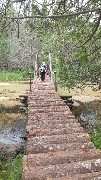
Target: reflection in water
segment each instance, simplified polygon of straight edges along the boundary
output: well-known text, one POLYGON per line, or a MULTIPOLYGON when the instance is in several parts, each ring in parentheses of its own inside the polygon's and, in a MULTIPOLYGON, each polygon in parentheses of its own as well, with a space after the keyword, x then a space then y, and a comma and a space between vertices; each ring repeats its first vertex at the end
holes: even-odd
POLYGON ((19 124, 16 124, 16 126, 12 124, 12 127, 7 127, 7 126, 0 131, 0 142, 7 144, 17 144, 23 142, 23 139, 20 137, 24 137, 26 133, 26 120, 22 120, 17 123, 19 124))

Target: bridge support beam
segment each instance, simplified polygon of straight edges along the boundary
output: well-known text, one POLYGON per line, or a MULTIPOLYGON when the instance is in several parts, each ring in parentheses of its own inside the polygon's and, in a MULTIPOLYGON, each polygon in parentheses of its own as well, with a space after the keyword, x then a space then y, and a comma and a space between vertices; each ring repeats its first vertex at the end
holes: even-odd
POLYGON ((49 57, 50 67, 50 77, 52 83, 53 81, 53 76, 52 67, 51 54, 52 53, 49 53, 49 57))

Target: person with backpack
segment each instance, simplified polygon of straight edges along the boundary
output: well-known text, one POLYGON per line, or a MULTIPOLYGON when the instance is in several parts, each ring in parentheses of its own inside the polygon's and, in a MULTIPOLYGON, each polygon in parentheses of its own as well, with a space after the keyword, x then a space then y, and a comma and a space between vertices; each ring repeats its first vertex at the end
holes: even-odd
POLYGON ((45 66, 42 64, 39 70, 40 70, 41 80, 44 81, 45 80, 45 76, 46 70, 45 66))

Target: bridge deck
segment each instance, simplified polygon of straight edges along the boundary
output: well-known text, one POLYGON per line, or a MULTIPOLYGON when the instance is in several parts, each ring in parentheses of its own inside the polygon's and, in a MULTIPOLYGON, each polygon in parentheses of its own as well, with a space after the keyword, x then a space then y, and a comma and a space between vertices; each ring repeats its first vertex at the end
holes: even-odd
POLYGON ((80 125, 77 120, 73 115, 68 107, 65 103, 54 90, 54 85, 47 78, 46 82, 41 82, 38 78, 32 88, 32 92, 28 96, 28 121, 27 126, 28 138, 26 144, 26 154, 23 161, 23 175, 22 179, 25 180, 101 180, 101 151, 96 149, 91 142, 88 134, 84 132, 84 129, 80 125))

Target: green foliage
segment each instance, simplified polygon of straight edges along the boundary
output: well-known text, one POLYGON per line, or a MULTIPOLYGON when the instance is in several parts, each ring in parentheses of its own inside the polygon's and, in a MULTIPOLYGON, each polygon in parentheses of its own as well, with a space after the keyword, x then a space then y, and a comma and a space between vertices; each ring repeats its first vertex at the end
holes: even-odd
POLYGON ((96 133, 94 134, 89 135, 91 136, 91 140, 97 149, 101 149, 101 128, 97 128, 99 129, 96 129, 96 133))
MULTIPOLYGON (((84 81, 90 81, 95 79, 95 76, 99 77, 100 74, 101 58, 100 46, 101 42, 101 27, 99 22, 100 14, 99 12, 90 12, 82 14, 82 12, 86 10, 89 11, 93 8, 97 9, 100 5, 100 0, 94 1, 87 1, 89 2, 82 1, 82 3, 79 1, 74 1, 70 2, 66 1, 61 1, 55 4, 56 6, 53 5, 47 6, 47 1, 43 1, 40 6, 40 3, 36 3, 36 0, 32 0, 32 17, 37 15, 42 16, 60 15, 78 12, 81 11, 81 14, 76 15, 72 16, 57 18, 59 17, 51 18, 40 18, 30 19, 26 21, 26 25, 29 29, 30 27, 29 36, 32 36, 34 40, 33 42, 33 46, 37 43, 36 50, 38 53, 39 60, 40 62, 44 61, 48 62, 48 54, 51 53, 52 57, 53 70, 55 69, 57 72, 57 78, 64 81, 64 85, 70 87, 76 84, 77 81, 81 82, 84 81), (96 66, 99 66, 98 71, 96 66)), ((2 54, 2 59, 6 57, 8 60, 9 48, 8 43, 6 37, 5 39, 5 33, 2 39, 0 50, 2 54)), ((6 11, 7 15, 16 14, 14 8, 12 7, 6 11)), ((29 9, 26 5, 23 10, 24 15, 30 14, 29 9)), ((2 19, 2 27, 10 23, 8 19, 2 19)))
POLYGON ((3 32, 2 37, 0 37, 0 55, 6 56, 9 52, 9 45, 7 35, 6 36, 3 32))
POLYGON ((18 81, 25 80, 29 75, 27 71, 1 71, 0 74, 0 81, 18 81))
MULTIPOLYGON (((10 45, 9 41, 10 43, 9 39, 11 31, 11 27, 12 21, 8 18, 3 18, 6 16, 10 16, 15 13, 14 7, 12 3, 9 5, 10 2, 4 1, 6 2, 1 1, 0 4, 1 2, 0 6, 1 10, 0 8, 1 11, 0 16, 0 66, 1 66, 1 63, 5 68, 6 70, 8 67, 9 58, 10 50, 10 45), (6 6, 10 7, 8 8, 6 8, 6 6), (7 2, 7 5, 6 4, 7 2)), ((2 68, 3 68, 2 66, 1 69, 2 68)))
POLYGON ((22 164, 23 160, 22 162, 23 158, 23 155, 21 154, 19 155, 14 159, 10 159, 5 162, 2 162, 4 161, 0 159, 0 172, 1 170, 0 175, 0 180, 7 180, 5 179, 10 180, 21 180, 22 178, 22 164))
MULTIPOLYGON (((100 32, 101 26, 96 29, 98 19, 99 13, 98 15, 94 15, 94 13, 86 13, 88 14, 83 14, 76 16, 66 18, 46 19, 39 19, 34 23, 36 23, 36 27, 38 27, 36 33, 40 43, 41 51, 39 57, 45 60, 46 62, 48 58, 47 54, 51 51, 53 67, 57 72, 57 79, 64 82, 64 86, 71 87, 77 83, 78 80, 79 82, 86 81, 84 82, 89 81, 96 80, 96 77, 99 77, 100 73, 101 60, 100 47, 101 40, 100 37, 98 38, 100 32), (96 28, 95 32, 93 35, 92 33, 96 28), (96 68, 98 65, 98 69, 96 68)), ((66 10, 67 15, 68 10, 72 11, 72 8, 74 8, 74 11, 78 11, 78 9, 82 10, 82 6, 81 8, 78 0, 78 2, 68 3, 67 1, 65 2, 60 2, 57 7, 53 7, 52 12, 54 14, 63 14, 66 10)), ((96 7, 99 5, 100 1, 96 1, 98 2, 90 1, 86 4, 85 9, 87 8, 88 9, 96 7)), ((45 13, 44 15, 49 15, 48 13, 48 9, 45 9, 45 13)), ((42 9, 40 7, 40 12, 43 15, 43 6, 42 9)), ((35 11, 33 10, 33 11, 35 15, 35 11)))

